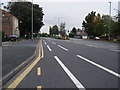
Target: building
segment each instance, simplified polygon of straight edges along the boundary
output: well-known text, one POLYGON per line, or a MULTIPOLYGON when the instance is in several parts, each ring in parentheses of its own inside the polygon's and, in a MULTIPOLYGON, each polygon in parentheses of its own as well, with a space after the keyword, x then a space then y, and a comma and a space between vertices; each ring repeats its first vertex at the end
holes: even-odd
POLYGON ((16 35, 20 36, 20 33, 18 23, 18 19, 10 13, 5 11, 6 10, 2 10, 2 30, 4 33, 4 35, 16 34, 16 35))
POLYGON ((85 32, 86 31, 78 28, 78 30, 76 30, 76 34, 75 38, 82 38, 80 39, 84 38, 82 39, 86 38, 87 39, 88 34, 85 32))

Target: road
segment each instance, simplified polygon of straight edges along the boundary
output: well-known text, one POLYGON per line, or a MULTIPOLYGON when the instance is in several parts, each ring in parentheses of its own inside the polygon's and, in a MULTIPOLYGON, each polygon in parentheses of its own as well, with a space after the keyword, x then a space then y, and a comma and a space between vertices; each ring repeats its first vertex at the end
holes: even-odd
POLYGON ((33 41, 31 40, 26 40, 18 42, 15 42, 14 44, 10 42, 4 42, 2 45, 2 76, 5 76, 7 74, 19 65, 26 60, 31 56, 34 54, 38 40, 37 39, 33 41))
POLYGON ((79 40, 79 44, 78 42, 77 44, 78 40, 60 40, 48 38, 41 38, 42 44, 38 45, 40 46, 40 51, 42 52, 42 56, 38 55, 38 57, 16 75, 8 82, 2 87, 13 88, 43 88, 41 89, 48 88, 62 88, 60 89, 66 88, 70 90, 70 89, 74 89, 78 90, 78 88, 81 90, 98 90, 98 88, 100 88, 99 90, 118 90, 118 86, 120 86, 119 80, 120 76, 118 68, 119 66, 118 57, 119 51, 120 50, 115 47, 118 45, 113 45, 115 48, 111 48, 112 45, 108 46, 107 48, 108 43, 105 43, 96 41, 92 41, 91 45, 86 45, 86 43, 81 43, 84 41, 79 40), (95 43, 100 43, 106 47, 95 47, 95 43))

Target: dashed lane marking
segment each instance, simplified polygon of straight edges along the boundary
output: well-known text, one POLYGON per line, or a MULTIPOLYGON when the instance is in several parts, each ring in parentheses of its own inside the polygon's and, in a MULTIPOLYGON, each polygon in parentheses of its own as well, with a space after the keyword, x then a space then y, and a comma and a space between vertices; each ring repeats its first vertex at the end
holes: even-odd
POLYGON ((79 90, 85 90, 85 88, 77 79, 71 72, 62 62, 57 56, 54 56, 54 57, 56 60, 60 65, 66 73, 76 86, 79 90))
POLYGON ((37 86, 37 90, 42 90, 42 86, 37 86))
POLYGON ((51 43, 55 44, 57 43, 53 42, 51 43))
POLYGON ((43 39, 44 44, 46 45, 47 44, 43 39))
POLYGON ((65 48, 60 45, 57 46, 59 47, 67 51, 69 50, 65 48))
POLYGON ((100 65, 90 60, 79 55, 76 56, 87 62, 98 67, 99 68, 100 68, 109 73, 120 78, 120 74, 117 73, 109 69, 107 69, 107 68, 100 65))
POLYGON ((50 47, 47 45, 48 50, 51 51, 52 51, 50 47))
POLYGON ((37 69, 37 75, 40 76, 41 74, 41 68, 39 66, 37 69))

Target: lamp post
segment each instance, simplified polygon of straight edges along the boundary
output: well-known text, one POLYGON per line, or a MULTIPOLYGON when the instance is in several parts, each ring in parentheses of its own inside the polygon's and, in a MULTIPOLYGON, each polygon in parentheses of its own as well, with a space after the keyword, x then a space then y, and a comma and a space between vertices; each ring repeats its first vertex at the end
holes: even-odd
POLYGON ((57 19, 58 26, 58 30, 60 30, 60 22, 62 18, 63 20, 63 17, 55 17, 55 19, 57 19))
POLYGON ((109 23, 109 31, 108 34, 109 32, 108 36, 109 41, 111 39, 110 36, 111 24, 111 2, 108 3, 110 4, 109 11, 109 16, 110 14, 109 23))
POLYGON ((32 1, 32 20, 31 31, 31 38, 33 42, 33 0, 32 1))

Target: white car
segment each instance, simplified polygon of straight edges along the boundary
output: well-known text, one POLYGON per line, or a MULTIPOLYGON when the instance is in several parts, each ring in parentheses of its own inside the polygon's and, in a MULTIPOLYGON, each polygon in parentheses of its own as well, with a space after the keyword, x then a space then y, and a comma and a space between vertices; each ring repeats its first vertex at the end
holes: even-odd
POLYGON ((95 37, 96 41, 97 40, 101 39, 99 37, 95 37))

